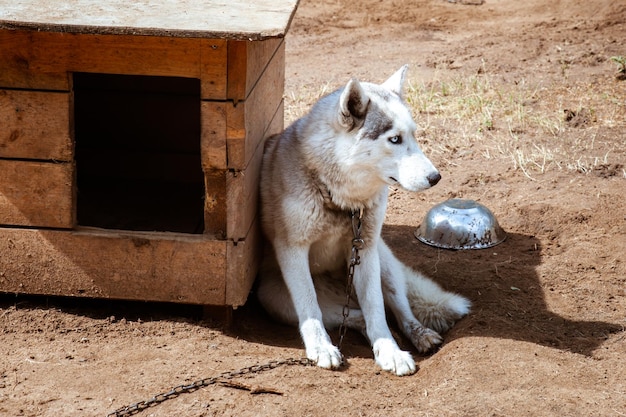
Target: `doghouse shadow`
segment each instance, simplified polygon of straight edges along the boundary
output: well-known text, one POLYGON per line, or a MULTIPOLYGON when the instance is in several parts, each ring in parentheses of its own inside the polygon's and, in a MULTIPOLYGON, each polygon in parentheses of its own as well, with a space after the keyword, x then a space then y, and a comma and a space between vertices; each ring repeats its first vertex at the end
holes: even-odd
POLYGON ((542 256, 540 241, 533 236, 509 233, 507 240, 497 246, 488 249, 455 251, 435 248, 422 243, 413 237, 414 227, 406 226, 384 226, 383 238, 401 260, 441 284, 444 288, 464 295, 472 301, 472 310, 468 317, 461 320, 446 336, 446 340, 470 336, 484 336, 525 341, 589 356, 610 334, 624 330, 621 325, 597 321, 583 321, 568 319, 550 311, 546 301, 546 291, 554 291, 539 279, 537 268, 542 256))

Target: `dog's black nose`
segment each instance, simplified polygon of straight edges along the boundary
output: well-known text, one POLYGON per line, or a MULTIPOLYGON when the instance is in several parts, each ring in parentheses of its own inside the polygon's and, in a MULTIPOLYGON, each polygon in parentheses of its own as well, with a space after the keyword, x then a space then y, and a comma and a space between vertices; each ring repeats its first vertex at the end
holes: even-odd
POLYGON ((441 176, 439 172, 435 172, 437 173, 431 174, 427 177, 428 183, 429 181, 430 186, 434 186, 441 180, 441 176))

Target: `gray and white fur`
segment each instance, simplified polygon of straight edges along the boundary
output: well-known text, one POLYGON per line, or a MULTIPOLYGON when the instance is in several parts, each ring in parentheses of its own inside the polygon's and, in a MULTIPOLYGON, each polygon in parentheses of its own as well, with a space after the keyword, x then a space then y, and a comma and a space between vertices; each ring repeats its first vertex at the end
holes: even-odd
POLYGON ((332 342, 325 328, 336 328, 342 323, 347 265, 350 257, 353 235, 349 212, 363 209, 362 234, 365 244, 360 251, 361 264, 356 267, 354 278, 355 301, 351 306, 346 325, 362 332, 371 343, 376 363, 383 369, 399 375, 409 375, 417 370, 411 353, 400 350, 390 331, 385 316, 386 308, 394 315, 402 330, 419 352, 426 352, 442 342, 440 334, 469 312, 470 302, 463 297, 443 290, 439 285, 400 262, 381 238, 381 229, 385 215, 389 185, 415 192, 432 187, 441 179, 439 172, 422 152, 415 138, 416 125, 403 98, 403 89, 407 65, 380 85, 352 80, 344 87, 319 100, 307 115, 296 121, 282 133, 268 139, 261 171, 261 207, 263 231, 270 244, 259 277, 258 296, 265 309, 278 320, 298 326, 306 349, 306 356, 324 368, 339 368, 343 356, 332 342))

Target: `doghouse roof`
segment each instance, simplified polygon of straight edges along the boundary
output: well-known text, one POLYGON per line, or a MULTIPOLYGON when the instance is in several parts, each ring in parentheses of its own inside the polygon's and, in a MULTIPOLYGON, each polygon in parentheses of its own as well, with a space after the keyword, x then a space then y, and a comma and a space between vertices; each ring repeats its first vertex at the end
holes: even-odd
POLYGON ((0 0, 0 29, 21 29, 42 31, 99 34, 216 38, 244 40, 259 40, 285 36, 299 0, 151 0, 111 0, 104 2, 100 0, 0 0))

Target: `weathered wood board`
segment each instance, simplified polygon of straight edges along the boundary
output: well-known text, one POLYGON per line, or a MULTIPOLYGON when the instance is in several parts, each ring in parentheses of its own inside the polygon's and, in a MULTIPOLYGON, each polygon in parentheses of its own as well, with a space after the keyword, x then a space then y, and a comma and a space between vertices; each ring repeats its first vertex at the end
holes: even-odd
POLYGON ((0 87, 66 91, 70 90, 70 72, 137 75, 165 76, 197 78, 202 80, 202 97, 206 99, 226 100, 227 81, 225 76, 227 72, 227 41, 220 39, 193 39, 181 38, 101 35, 0 30, 0 83, 0 87))
POLYGON ((233 105, 229 102, 211 101, 202 101, 201 106, 201 143, 202 165, 204 170, 219 169, 227 169, 228 165, 226 142, 227 118, 227 108, 233 105))
POLYGON ((228 73, 227 77, 228 87, 228 99, 232 100, 236 105, 239 100, 246 99, 270 61, 280 47, 284 47, 284 41, 283 38, 269 39, 262 42, 228 41, 228 73))
POLYGON ((258 251, 258 236, 253 228, 248 239, 238 242, 212 240, 202 235, 131 232, 84 228, 74 231, 15 229, 5 229, 1 231, 0 248, 0 289, 5 292, 126 299, 237 306, 244 303, 258 264, 258 257, 250 256, 258 251))
POLYGON ((251 41, 284 36, 295 12, 299 0, 232 0, 228 1, 208 0, 192 0, 139 2, 123 0, 110 0, 105 2, 97 0, 60 0, 52 1, 0 0, 0 26, 12 29, 32 29, 48 31, 106 34, 122 34, 179 37, 218 38, 237 39, 251 41))
POLYGON ((54 163, 34 161, 0 159, 0 225, 57 228, 71 228, 75 225, 74 218, 74 165, 70 163, 54 163))
POLYGON ((62 161, 71 161, 73 157, 73 144, 70 132, 70 117, 71 111, 69 93, 63 93, 28 91, 0 90, 0 158, 15 158, 62 161))
POLYGON ((240 306, 246 302, 248 295, 256 277, 263 254, 261 234, 259 220, 257 217, 250 228, 244 240, 237 241, 227 247, 227 274, 225 300, 223 305, 240 306))
MULTIPOLYGON (((249 226, 258 215, 259 181, 260 172, 263 155, 264 141, 261 141, 247 167, 246 170, 239 172, 230 170, 227 184, 232 186, 226 188, 230 191, 227 196, 227 206, 230 211, 228 218, 227 230, 229 238, 235 238, 243 235, 249 226), (236 182, 237 186, 233 186, 236 182)), ((281 106, 277 109, 270 125, 264 133, 263 138, 266 138, 283 130, 283 107, 281 101, 281 106)))
POLYGON ((275 113, 283 99, 284 83, 284 43, 278 49, 254 88, 243 102, 239 102, 236 106, 227 107, 227 130, 226 135, 228 169, 240 169, 248 164, 265 135, 275 113))

